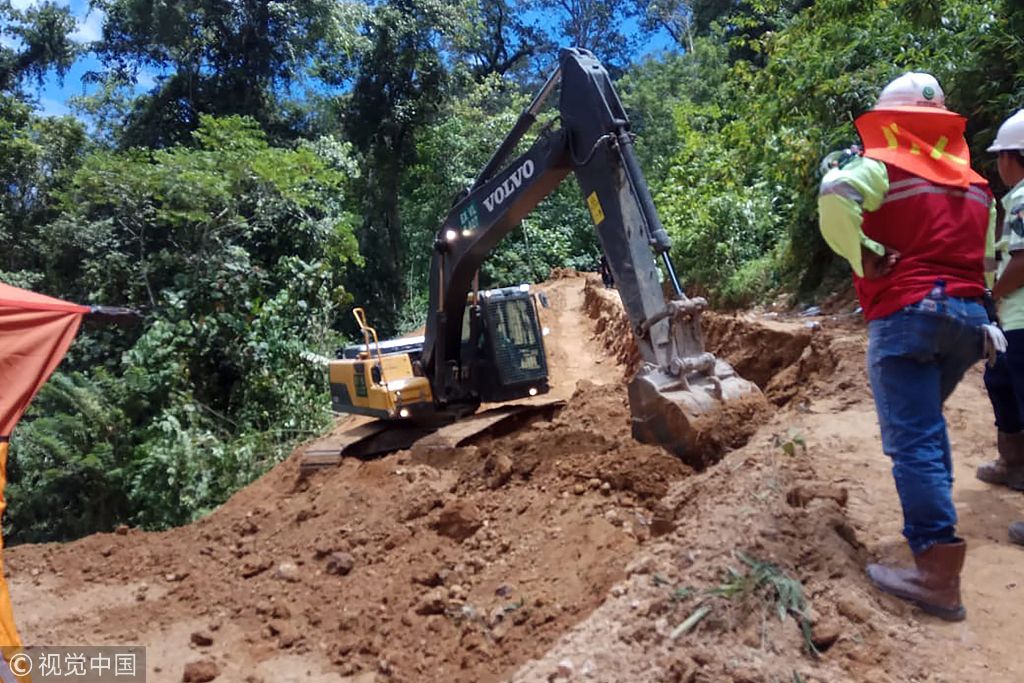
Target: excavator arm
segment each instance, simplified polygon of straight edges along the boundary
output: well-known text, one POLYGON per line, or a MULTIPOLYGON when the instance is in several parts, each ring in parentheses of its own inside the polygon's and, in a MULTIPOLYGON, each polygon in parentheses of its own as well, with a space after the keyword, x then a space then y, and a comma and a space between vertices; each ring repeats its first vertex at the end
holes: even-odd
POLYGON ((628 386, 635 439, 660 445, 685 457, 695 446, 694 421, 727 400, 759 391, 754 385, 738 377, 730 366, 704 350, 698 316, 707 305, 703 299, 685 297, 669 257, 672 242, 661 224, 634 153, 628 118, 605 69, 588 50, 566 49, 560 53, 560 65, 522 115, 467 194, 454 205, 436 236, 430 276, 430 307, 421 362, 433 388, 435 401, 442 405, 472 404, 478 391, 464 370, 461 343, 464 313, 475 276, 486 257, 506 235, 570 174, 574 172, 637 340, 644 365, 628 386), (529 150, 509 163, 505 163, 560 82, 560 128, 543 130, 529 150), (672 291, 668 301, 662 289, 659 262, 672 291))

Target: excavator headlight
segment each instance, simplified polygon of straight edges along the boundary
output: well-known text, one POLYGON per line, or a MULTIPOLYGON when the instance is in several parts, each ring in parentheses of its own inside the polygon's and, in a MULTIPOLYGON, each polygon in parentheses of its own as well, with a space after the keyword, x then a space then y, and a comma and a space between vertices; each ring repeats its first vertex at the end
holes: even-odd
POLYGON ((536 396, 538 393, 538 389, 535 387, 531 387, 528 392, 530 396, 536 396))
POLYGON ((458 232, 453 229, 448 229, 445 233, 445 237, 447 241, 452 242, 456 240, 458 236, 458 232))
POLYGON ((410 414, 410 411, 406 408, 402 408, 399 412, 399 416, 402 418, 408 418, 410 414))
POLYGON ((463 229, 462 231, 462 235, 463 237, 467 237, 471 236, 472 232, 472 230, 468 229, 463 229))

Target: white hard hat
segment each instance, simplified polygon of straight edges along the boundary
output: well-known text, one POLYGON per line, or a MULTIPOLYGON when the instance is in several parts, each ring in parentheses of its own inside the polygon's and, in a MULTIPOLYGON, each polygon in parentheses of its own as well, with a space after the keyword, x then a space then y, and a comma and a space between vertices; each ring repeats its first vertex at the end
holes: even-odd
POLYGON ((908 72, 889 83, 883 90, 874 108, 875 110, 912 109, 918 109, 925 108, 933 110, 945 110, 944 93, 936 78, 930 74, 919 72, 908 72))
POLYGON ((1016 113, 1005 121, 1000 127, 993 143, 986 151, 993 152, 1010 151, 1017 150, 1019 151, 1024 150, 1024 109, 1016 113))

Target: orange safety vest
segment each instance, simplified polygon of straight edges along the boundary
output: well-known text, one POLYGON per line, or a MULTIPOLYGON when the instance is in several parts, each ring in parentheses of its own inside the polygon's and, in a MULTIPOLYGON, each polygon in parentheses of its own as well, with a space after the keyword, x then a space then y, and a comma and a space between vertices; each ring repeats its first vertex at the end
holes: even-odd
POLYGON ((984 259, 992 196, 986 184, 973 184, 964 188, 938 184, 888 163, 889 190, 879 209, 863 213, 863 230, 867 236, 902 254, 890 274, 874 279, 854 278, 857 294, 867 320, 882 318, 925 298, 940 279, 944 282, 947 296, 970 298, 984 295, 984 259))
MULTIPOLYGON (((7 506, 2 493, 6 483, 6 467, 10 435, 34 396, 60 363, 78 331, 83 315, 90 312, 90 308, 33 293, 0 283, 0 517, 7 506)), ((12 680, 8 662, 20 650, 22 643, 15 625, 10 595, 2 571, 2 555, 0 555, 0 652, 4 656, 0 662, 0 680, 12 680)), ((26 676, 15 676, 13 680, 28 681, 26 676)))
POLYGON ((986 180, 971 168, 970 150, 964 137, 967 119, 949 110, 918 107, 907 107, 868 111, 854 122, 864 146, 864 156, 881 161, 937 184, 965 188, 972 184, 987 184, 986 180))

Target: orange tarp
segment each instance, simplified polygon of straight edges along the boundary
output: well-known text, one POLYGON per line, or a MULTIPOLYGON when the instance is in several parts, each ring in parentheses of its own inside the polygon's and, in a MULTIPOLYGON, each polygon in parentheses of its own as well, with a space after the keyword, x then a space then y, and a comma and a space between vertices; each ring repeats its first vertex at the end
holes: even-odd
MULTIPOLYGON (((2 494, 6 483, 6 469, 9 437, 33 398, 61 361, 77 332, 83 315, 91 311, 89 307, 77 305, 23 290, 0 283, 0 517, 7 506, 2 494)), ((9 593, 2 574, 2 557, 0 557, 0 647, 5 654, 22 645, 15 625, 9 593)))
POLYGON ((866 157, 889 163, 903 170, 938 184, 965 187, 971 184, 987 184, 986 180, 971 168, 970 150, 964 137, 966 120, 958 114, 944 110, 924 110, 914 108, 908 109, 871 110, 860 117, 854 122, 863 143, 866 157))

